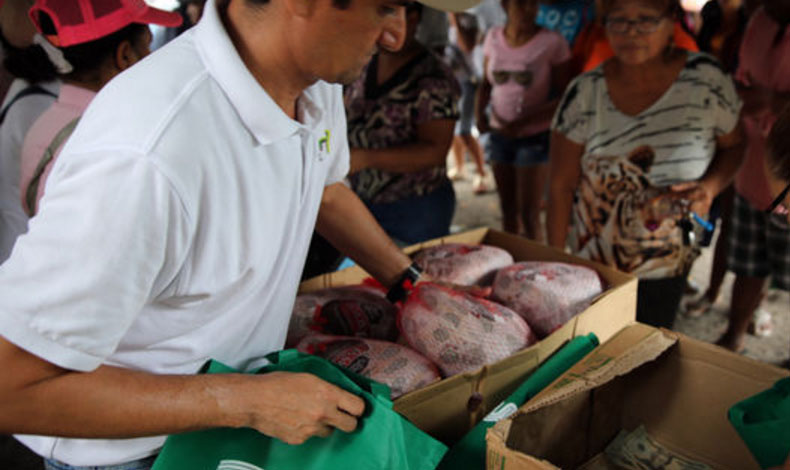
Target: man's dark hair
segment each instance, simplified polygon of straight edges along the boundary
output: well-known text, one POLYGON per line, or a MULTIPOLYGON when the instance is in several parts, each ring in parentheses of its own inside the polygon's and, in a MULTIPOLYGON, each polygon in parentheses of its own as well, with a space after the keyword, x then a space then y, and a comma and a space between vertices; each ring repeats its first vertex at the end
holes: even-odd
MULTIPOLYGON (((333 5, 337 8, 343 10, 348 8, 352 0, 333 0, 333 5)), ((268 4, 270 0, 247 0, 248 4, 260 6, 268 4)))
POLYGON ((0 40, 4 53, 3 67, 11 74, 16 77, 21 78, 32 84, 50 81, 55 79, 57 75, 56 69, 49 59, 45 51, 38 45, 34 45, 24 48, 18 48, 10 44, 0 30, 0 40))
MULTIPOLYGON (((113 57, 122 41, 129 41, 133 46, 148 29, 147 25, 133 23, 111 34, 90 42, 61 48, 65 59, 72 65, 74 71, 68 74, 63 78, 79 81, 97 81, 99 71, 108 58, 113 57)), ((39 23, 44 35, 51 35, 56 34, 56 30, 50 17, 42 12, 39 23)))

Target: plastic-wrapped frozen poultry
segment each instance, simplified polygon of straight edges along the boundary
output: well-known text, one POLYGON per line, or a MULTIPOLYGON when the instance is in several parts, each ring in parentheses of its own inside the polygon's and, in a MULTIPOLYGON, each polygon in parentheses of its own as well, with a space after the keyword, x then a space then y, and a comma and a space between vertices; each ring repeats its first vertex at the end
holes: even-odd
POLYGON ((484 365, 498 361, 534 343, 537 339, 523 318, 511 310, 499 304, 430 283, 421 283, 416 286, 402 308, 398 319, 402 334, 413 348, 435 363, 446 376, 474 370, 484 365))
POLYGON ((486 245, 472 245, 452 243, 425 248, 414 254, 412 258, 423 270, 435 280, 462 285, 490 285, 497 270, 513 263, 513 257, 506 251, 500 248, 486 245))
POLYGON ((492 298, 513 310, 523 317, 541 339, 564 324, 574 316, 587 308, 593 299, 602 292, 602 284, 597 272, 584 266, 553 262, 520 262, 499 271, 494 281, 492 298))
POLYGON ((328 333, 336 335, 368 337, 375 339, 394 341, 398 336, 396 321, 397 308, 385 299, 383 290, 363 285, 357 285, 319 290, 298 295, 296 298, 287 336, 286 346, 293 347, 305 336, 315 333, 328 333))
POLYGON ((405 346, 391 342, 360 338, 324 335, 312 335, 305 338, 298 344, 297 349, 307 353, 317 355, 357 373, 390 386, 392 399, 409 392, 424 387, 441 378, 437 367, 422 355, 405 346))

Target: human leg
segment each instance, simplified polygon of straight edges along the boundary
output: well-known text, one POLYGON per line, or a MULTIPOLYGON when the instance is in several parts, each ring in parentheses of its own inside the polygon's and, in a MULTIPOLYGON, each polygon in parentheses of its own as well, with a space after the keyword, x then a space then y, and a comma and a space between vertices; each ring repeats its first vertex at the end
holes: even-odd
POLYGON ((745 337, 751 319, 763 298, 767 278, 736 275, 730 309, 728 328, 723 335, 717 342, 717 344, 733 351, 742 351, 745 337))
POLYGON ((766 280, 772 272, 769 257, 768 228, 766 215, 754 207, 740 195, 736 194, 732 211, 727 264, 736 275, 730 307, 728 329, 716 343, 734 351, 741 350, 750 321, 763 298, 766 280))
POLYGON ((517 176, 519 215, 524 224, 524 234, 529 238, 539 241, 545 240, 540 222, 540 216, 541 202, 545 193, 546 181, 548 174, 548 146, 549 138, 548 131, 517 140, 515 163, 518 168, 517 176))
POLYGON ((486 146, 486 153, 491 164, 497 188, 503 220, 503 230, 510 233, 518 234, 522 231, 518 215, 515 168, 514 166, 515 150, 514 140, 492 132, 489 136, 486 146))
POLYGON ((455 165, 448 170, 448 177, 452 180, 458 180, 463 178, 465 158, 465 152, 466 150, 463 138, 459 135, 454 135, 451 146, 451 152, 455 165))
POLYGON ((731 186, 719 195, 720 220, 719 233, 718 238, 715 245, 708 287, 703 295, 687 305, 686 312, 689 316, 694 317, 700 316, 706 312, 718 298, 723 281, 727 271, 727 256, 728 250, 734 199, 734 188, 731 186))
POLYGON ((473 179, 473 191, 477 194, 487 191, 487 187, 485 183, 485 177, 486 175, 484 163, 483 152, 478 140, 471 134, 463 134, 459 137, 463 140, 465 146, 472 158, 477 170, 477 174, 473 179))
POLYGON ((499 198, 503 221, 503 230, 510 233, 520 234, 521 230, 518 215, 518 210, 516 184, 515 167, 512 165, 495 161, 492 161, 492 168, 499 198))
POLYGON ((540 221, 540 210, 541 202, 544 192, 545 184, 548 173, 548 166, 543 164, 525 167, 517 167, 516 178, 517 176, 518 212, 524 225, 524 235, 528 238, 541 242, 545 239, 540 221))

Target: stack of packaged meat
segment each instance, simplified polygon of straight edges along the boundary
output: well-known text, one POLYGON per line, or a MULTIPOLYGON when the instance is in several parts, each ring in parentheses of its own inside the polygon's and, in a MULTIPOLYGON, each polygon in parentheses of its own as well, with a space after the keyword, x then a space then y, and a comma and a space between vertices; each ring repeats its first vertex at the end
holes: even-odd
POLYGON ((298 295, 295 302, 287 336, 286 345, 291 348, 308 335, 316 333, 327 333, 344 336, 356 336, 393 341, 397 339, 398 333, 396 322, 397 308, 386 300, 384 292, 379 289, 363 285, 324 289, 298 295))
POLYGON ((460 285, 490 285, 496 272, 500 269, 513 264, 514 258, 506 251, 497 247, 485 245, 473 245, 453 243, 424 248, 412 256, 413 260, 422 268, 424 273, 430 276, 433 280, 460 285))
POLYGON ((399 324, 403 335, 412 347, 433 361, 446 376, 474 370, 505 358, 537 341, 529 326, 519 315, 502 305, 430 283, 421 283, 416 286, 399 314, 399 324))
POLYGON ((393 399, 445 377, 471 371, 506 358, 545 337, 582 311, 602 292, 603 286, 597 272, 587 267, 555 262, 513 262, 512 256, 503 249, 483 245, 445 244, 420 250, 413 258, 434 282, 418 282, 405 302, 397 307, 386 300, 383 288, 360 285, 320 290, 300 295, 296 299, 286 345, 325 358, 334 363, 388 385, 393 399), (449 288, 443 284, 491 286, 491 301, 449 288))
POLYGON ((297 350, 322 357, 336 364, 389 386, 391 390, 391 398, 394 399, 404 394, 431 384, 441 378, 439 372, 433 363, 418 353, 404 346, 389 342, 360 338, 324 335, 313 335, 305 338, 298 344, 297 350))
POLYGON ((602 292, 602 283, 596 271, 583 266, 552 262, 520 262, 499 271, 494 281, 492 298, 520 314, 542 339, 564 324, 574 316, 586 309, 594 298, 602 292))

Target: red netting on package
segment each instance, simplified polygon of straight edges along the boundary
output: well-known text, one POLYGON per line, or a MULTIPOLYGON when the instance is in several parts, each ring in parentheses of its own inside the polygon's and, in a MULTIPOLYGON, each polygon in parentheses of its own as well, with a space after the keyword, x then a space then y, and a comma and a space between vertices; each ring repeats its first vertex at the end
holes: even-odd
POLYGON ((391 398, 394 399, 404 394, 431 384, 441 378, 437 367, 423 356, 407 347, 390 342, 368 339, 317 334, 305 338, 298 344, 297 350, 322 357, 336 364, 389 386, 391 390, 391 398))
POLYGON ((509 309, 499 304, 429 283, 421 283, 415 288, 403 307, 398 318, 401 332, 411 346, 436 364, 446 376, 474 370, 482 366, 501 360, 534 343, 537 339, 523 318, 509 309))
POLYGON ((602 292, 602 283, 596 271, 583 266, 552 262, 520 262, 499 271, 494 282, 492 298, 512 309, 525 318, 527 322, 539 337, 545 337, 586 308, 594 298, 602 292))
POLYGON ((500 248, 486 245, 472 245, 452 243, 425 248, 412 256, 413 260, 422 267, 424 272, 429 275, 435 280, 462 285, 490 285, 497 270, 514 263, 513 257, 506 251, 500 248))
POLYGON ((367 337, 393 341, 399 336, 396 323, 397 308, 384 298, 385 293, 379 289, 362 285, 319 290, 299 295, 296 298, 285 345, 291 348, 307 335, 317 332, 329 333, 339 335, 367 337))

